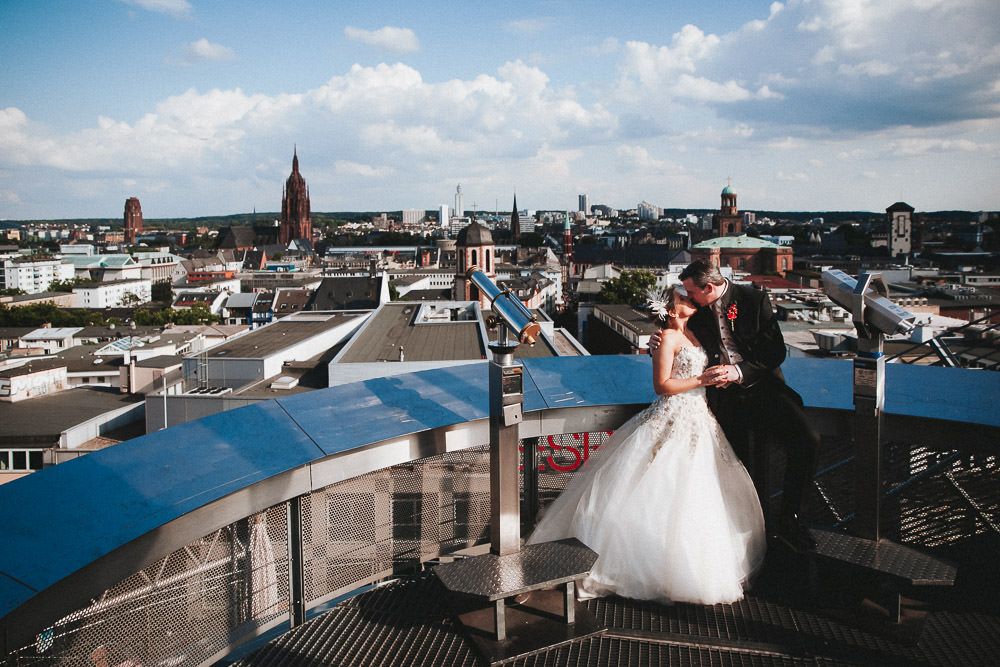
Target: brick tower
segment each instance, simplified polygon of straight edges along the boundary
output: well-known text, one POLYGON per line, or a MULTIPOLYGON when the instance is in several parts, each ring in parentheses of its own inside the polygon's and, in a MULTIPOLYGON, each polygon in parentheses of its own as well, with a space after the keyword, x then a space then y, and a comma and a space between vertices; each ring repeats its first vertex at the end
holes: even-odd
POLYGON ((308 189, 304 179, 299 172, 299 167, 296 148, 293 152, 292 172, 286 181, 283 196, 279 235, 279 243, 286 246, 292 239, 303 239, 312 242, 312 228, 310 214, 310 203, 308 189))
POLYGON ((730 183, 721 191, 721 203, 719 212, 715 217, 714 230, 719 237, 728 236, 738 236, 743 234, 743 219, 737 207, 737 195, 732 188, 730 183))
POLYGON ((563 234, 563 259, 565 264, 568 265, 572 259, 573 249, 573 245, 572 226, 569 214, 567 212, 564 219, 563 234))
POLYGON ((130 197, 125 201, 124 216, 124 229, 125 243, 133 246, 136 242, 137 235, 143 231, 143 219, 140 202, 137 197, 130 197))

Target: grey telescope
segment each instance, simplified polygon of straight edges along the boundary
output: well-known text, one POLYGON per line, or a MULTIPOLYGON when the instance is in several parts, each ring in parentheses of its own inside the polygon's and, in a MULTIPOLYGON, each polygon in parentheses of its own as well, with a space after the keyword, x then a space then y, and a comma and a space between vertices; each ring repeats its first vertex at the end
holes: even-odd
POLYGON ((915 316, 886 298, 883 284, 877 281, 871 281, 879 290, 866 287, 860 295, 858 291, 858 280, 839 270, 828 270, 821 273, 826 294, 843 308, 857 314, 860 309, 863 313, 864 324, 886 335, 905 334, 914 329, 915 316), (861 309, 855 306, 856 301, 863 300, 861 309))
MULTIPOLYGON (((474 265, 466 271, 466 277, 489 299, 492 309, 509 329, 519 343, 533 345, 536 341, 541 328, 534 316, 509 289, 502 289, 482 271, 479 267, 474 265)), ((503 344, 504 340, 498 341, 503 344)))

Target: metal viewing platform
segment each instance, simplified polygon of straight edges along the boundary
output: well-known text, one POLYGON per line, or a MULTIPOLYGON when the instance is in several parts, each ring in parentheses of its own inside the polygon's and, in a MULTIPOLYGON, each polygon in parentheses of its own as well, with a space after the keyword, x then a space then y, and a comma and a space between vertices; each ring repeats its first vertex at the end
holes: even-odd
MULTIPOLYGON (((0 549, 0 645, 9 665, 208 665, 223 660, 249 665, 477 665, 483 662, 446 605, 433 567, 490 550, 489 424, 485 363, 366 381, 259 403, 138 438, 0 487, 5 523, 0 549)), ((612 598, 586 601, 587 610, 605 630, 534 652, 509 656, 508 665, 807 664, 992 664, 1000 651, 1000 579, 994 563, 1000 548, 1000 375, 983 371, 888 364, 886 371, 882 521, 886 534, 905 548, 947 559, 959 566, 954 588, 913 588, 903 582, 904 616, 924 616, 919 635, 885 632, 876 619, 889 614, 858 580, 822 573, 810 579, 799 557, 774 550, 745 600, 729 606, 663 605, 612 598), (868 608, 873 622, 842 610, 868 608)), ((607 434, 653 399, 647 357, 580 357, 524 360, 522 446, 539 448, 539 481, 533 502, 548 503, 607 434)), ((833 532, 850 526, 854 515, 851 362, 790 359, 782 367, 824 439, 820 467, 807 508, 810 525, 833 532)), ((777 503, 777 485, 765 503, 777 503)))

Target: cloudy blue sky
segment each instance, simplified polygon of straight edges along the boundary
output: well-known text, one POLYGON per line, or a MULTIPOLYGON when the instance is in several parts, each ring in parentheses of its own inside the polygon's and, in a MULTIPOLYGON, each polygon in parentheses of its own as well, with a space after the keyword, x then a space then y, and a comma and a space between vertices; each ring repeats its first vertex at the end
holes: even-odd
POLYGON ((456 183, 462 184, 467 206, 508 209, 515 189, 522 208, 575 208, 578 193, 589 193, 591 202, 631 208, 643 198, 663 207, 714 207, 729 176, 744 208, 779 210, 880 210, 901 199, 921 210, 1000 209, 1000 4, 994 0, 619 1, 463 2, 232 2, 188 0, 3 0, 0 11, 0 218, 120 216, 125 198, 139 196, 146 217, 211 215, 280 208, 281 190, 296 143, 315 211, 433 208, 451 201, 456 183))

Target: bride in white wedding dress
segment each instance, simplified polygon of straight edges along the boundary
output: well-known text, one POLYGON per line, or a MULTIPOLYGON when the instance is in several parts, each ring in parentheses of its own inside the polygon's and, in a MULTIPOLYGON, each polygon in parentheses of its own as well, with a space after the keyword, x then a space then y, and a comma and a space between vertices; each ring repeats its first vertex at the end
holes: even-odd
POLYGON ((710 604, 740 601, 747 581, 763 562, 765 547, 764 517, 752 481, 707 406, 704 386, 717 383, 713 369, 705 370, 707 355, 685 325, 696 309, 680 285, 667 291, 663 300, 650 299, 650 307, 661 326, 667 328, 664 341, 653 354, 653 384, 658 397, 650 406, 623 425, 586 463, 559 497, 547 509, 527 542, 534 543, 576 537, 600 555, 589 576, 579 583, 580 598, 615 594, 633 599, 710 604))

